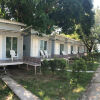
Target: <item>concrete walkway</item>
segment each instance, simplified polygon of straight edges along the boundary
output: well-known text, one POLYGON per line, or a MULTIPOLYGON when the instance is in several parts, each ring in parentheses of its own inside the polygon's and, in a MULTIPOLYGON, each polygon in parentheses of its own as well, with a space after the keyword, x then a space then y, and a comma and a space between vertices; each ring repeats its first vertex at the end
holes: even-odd
POLYGON ((30 92, 28 91, 23 87, 16 82, 11 78, 8 76, 4 76, 2 79, 13 92, 18 96, 20 100, 41 100, 39 98, 34 95, 30 92))
MULTIPOLYGON (((94 71, 79 71, 81 72, 92 73, 96 72, 94 71)), ((67 70, 68 72, 72 72, 72 70, 67 70)), ((76 70, 76 72, 77 72, 77 71, 76 70)))
POLYGON ((96 72, 90 85, 86 92, 83 96, 81 100, 100 100, 100 68, 98 68, 96 72))

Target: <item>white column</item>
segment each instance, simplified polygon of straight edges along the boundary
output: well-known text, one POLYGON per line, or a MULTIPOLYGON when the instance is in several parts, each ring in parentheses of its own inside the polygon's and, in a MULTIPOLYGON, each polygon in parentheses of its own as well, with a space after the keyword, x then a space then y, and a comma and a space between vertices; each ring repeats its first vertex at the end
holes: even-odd
POLYGON ((0 59, 2 59, 2 35, 0 35, 0 59))

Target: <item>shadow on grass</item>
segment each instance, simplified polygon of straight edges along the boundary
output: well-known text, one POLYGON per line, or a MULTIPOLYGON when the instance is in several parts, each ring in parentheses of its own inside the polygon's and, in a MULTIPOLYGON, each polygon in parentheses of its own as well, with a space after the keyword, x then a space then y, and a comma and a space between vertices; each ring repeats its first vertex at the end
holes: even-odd
POLYGON ((0 78, 0 100, 19 100, 14 94, 6 85, 0 78))

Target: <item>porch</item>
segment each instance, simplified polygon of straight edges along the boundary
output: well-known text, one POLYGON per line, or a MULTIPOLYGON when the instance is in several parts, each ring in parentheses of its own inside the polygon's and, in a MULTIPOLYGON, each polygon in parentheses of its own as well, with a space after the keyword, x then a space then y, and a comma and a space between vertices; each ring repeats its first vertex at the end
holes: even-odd
MULTIPOLYGON (((0 68, 1 66, 4 70, 5 74, 7 73, 6 68, 8 66, 12 66, 10 65, 14 66, 12 65, 18 65, 19 66, 23 64, 25 64, 28 71, 29 64, 30 66, 34 66, 35 70, 35 76, 37 72, 37 67, 40 67, 41 67, 41 59, 40 58, 28 57, 23 57, 23 59, 14 59, 13 61, 11 60, 0 60, 0 68)), ((41 68, 40 68, 40 72, 41 72, 41 68)))
POLYGON ((50 59, 59 58, 65 58, 67 60, 73 59, 77 57, 78 58, 85 56, 85 53, 77 53, 79 54, 74 54, 62 55, 51 55, 50 57, 46 58, 41 58, 41 62, 42 61, 45 59, 50 60, 50 59))
POLYGON ((19 66, 23 64, 25 64, 28 71, 29 65, 32 66, 34 66, 35 72, 35 76, 37 72, 37 67, 39 67, 40 68, 40 72, 41 74, 41 62, 46 59, 47 60, 53 60, 55 58, 63 58, 67 60, 68 62, 73 60, 77 57, 80 57, 85 56, 84 53, 79 53, 81 54, 76 54, 62 55, 53 55, 50 57, 46 58, 42 58, 28 57, 23 57, 23 59, 14 59, 13 61, 11 60, 0 60, 0 67, 4 67, 3 68, 5 72, 6 75, 7 71, 6 73, 6 67, 10 65, 10 66, 13 65, 19 65, 19 66))
POLYGON ((4 66, 15 65, 19 65, 23 64, 23 60, 21 59, 17 59, 15 60, 11 61, 13 60, 0 60, 0 66, 4 66))

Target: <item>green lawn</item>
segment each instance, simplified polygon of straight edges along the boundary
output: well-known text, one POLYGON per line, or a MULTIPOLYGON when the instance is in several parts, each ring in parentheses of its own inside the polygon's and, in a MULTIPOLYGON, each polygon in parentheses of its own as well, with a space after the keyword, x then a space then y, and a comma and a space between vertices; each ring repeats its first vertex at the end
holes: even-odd
POLYGON ((1 78, 0 80, 0 100, 19 100, 10 89, 6 86, 4 82, 2 82, 1 78))
POLYGON ((17 81, 21 84, 27 89, 29 90, 36 95, 42 99, 40 100, 77 100, 77 99, 85 90, 87 85, 90 81, 91 80, 93 75, 92 73, 88 73, 88 74, 86 73, 82 75, 81 74, 81 79, 79 83, 78 82, 78 87, 71 90, 69 87, 68 81, 70 77, 67 76, 70 76, 71 73, 67 72, 67 74, 65 73, 60 74, 58 73, 51 75, 53 74, 49 73, 45 75, 40 75, 34 76, 34 75, 31 71, 27 73, 29 73, 29 74, 33 76, 34 77, 30 77, 28 80, 27 78, 17 79, 17 81))
MULTIPOLYGON (((20 84, 24 86, 27 90, 31 91, 31 92, 39 97, 40 97, 41 100, 77 100, 83 93, 87 88, 88 84, 90 83, 92 78, 94 74, 95 73, 88 73, 84 72, 80 73, 76 74, 78 73, 67 72, 66 70, 60 71, 55 71, 55 73, 52 73, 49 68, 49 70, 46 70, 46 73, 39 75, 41 74, 34 75, 33 70, 27 71, 22 69, 10 69, 10 73, 11 73, 13 79, 14 79, 20 84), (78 78, 76 78, 78 75, 79 77, 78 82, 76 79, 78 78), (77 86, 76 84, 77 81, 77 86)), ((88 64, 88 70, 96 70, 98 68, 99 64, 96 62, 93 64, 88 64)), ((11 93, 12 95, 12 93, 8 91, 8 95, 7 96, 11 93)), ((33 69, 33 67, 31 68, 33 69)))

